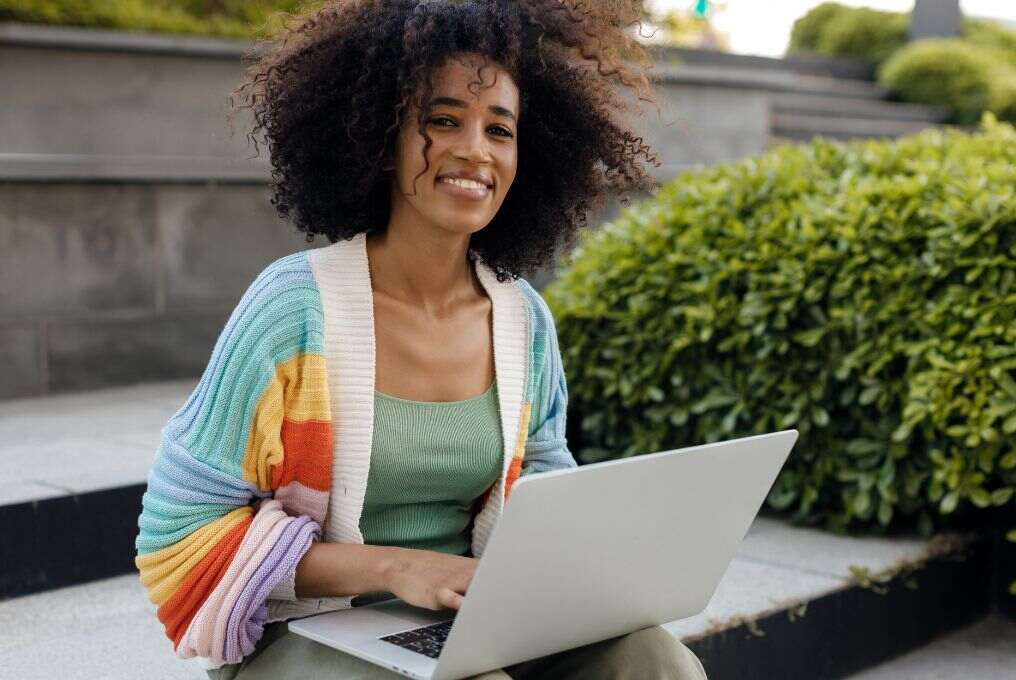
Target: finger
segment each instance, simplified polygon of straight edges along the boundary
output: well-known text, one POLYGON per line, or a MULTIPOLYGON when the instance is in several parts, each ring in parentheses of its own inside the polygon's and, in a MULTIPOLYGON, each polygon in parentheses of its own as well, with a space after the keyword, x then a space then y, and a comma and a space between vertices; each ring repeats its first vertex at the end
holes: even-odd
POLYGON ((464 600, 463 596, 459 594, 447 587, 442 587, 438 592, 438 599, 441 604, 446 607, 458 610, 461 606, 462 601, 464 600))

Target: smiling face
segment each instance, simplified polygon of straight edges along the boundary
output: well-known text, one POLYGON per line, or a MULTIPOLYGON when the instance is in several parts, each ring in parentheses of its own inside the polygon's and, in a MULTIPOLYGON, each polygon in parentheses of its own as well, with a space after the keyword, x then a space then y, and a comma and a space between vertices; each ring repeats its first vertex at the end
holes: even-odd
POLYGON ((392 219, 406 220, 461 234, 469 234, 484 228, 497 213, 515 177, 517 162, 517 122, 519 114, 519 90, 506 70, 490 59, 480 73, 483 83, 477 84, 477 68, 483 64, 483 57, 475 53, 458 53, 434 72, 431 109, 425 119, 426 131, 433 141, 428 150, 429 168, 424 159, 425 138, 418 132, 416 107, 411 105, 403 118, 396 145, 392 191, 392 219), (475 177, 482 186, 466 180, 446 181, 449 174, 475 177))

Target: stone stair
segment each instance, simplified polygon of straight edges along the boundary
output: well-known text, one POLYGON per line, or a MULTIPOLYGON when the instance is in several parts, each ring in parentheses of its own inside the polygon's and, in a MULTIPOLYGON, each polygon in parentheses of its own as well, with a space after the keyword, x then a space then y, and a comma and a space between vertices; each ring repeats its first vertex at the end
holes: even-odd
POLYGON ((769 125, 773 141, 806 141, 818 136, 840 139, 900 136, 945 123, 949 114, 944 109, 893 101, 890 93, 874 82, 874 67, 863 62, 819 57, 795 57, 780 59, 675 48, 658 47, 652 50, 667 80, 767 90, 771 91, 769 125))

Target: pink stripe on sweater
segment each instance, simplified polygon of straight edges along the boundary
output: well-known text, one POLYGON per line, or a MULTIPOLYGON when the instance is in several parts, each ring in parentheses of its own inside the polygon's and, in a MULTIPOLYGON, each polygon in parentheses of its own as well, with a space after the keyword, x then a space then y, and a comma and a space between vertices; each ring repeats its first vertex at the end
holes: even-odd
POLYGON ((229 661, 224 658, 226 629, 230 615, 245 586, 280 536, 288 523, 294 520, 285 513, 280 502, 274 499, 262 499, 244 539, 226 573, 213 591, 206 599, 190 624, 175 654, 181 658, 206 657, 216 661, 229 661))
POLYGON ((320 523, 325 518, 329 500, 329 493, 310 488, 299 482, 294 480, 274 492, 273 497, 281 502, 289 514, 295 516, 308 515, 320 523))

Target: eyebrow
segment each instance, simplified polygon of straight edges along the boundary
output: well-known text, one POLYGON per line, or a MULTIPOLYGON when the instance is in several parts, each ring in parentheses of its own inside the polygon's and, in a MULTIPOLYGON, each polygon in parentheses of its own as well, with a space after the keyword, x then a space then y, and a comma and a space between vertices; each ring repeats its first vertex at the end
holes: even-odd
MULTIPOLYGON (((467 104, 462 100, 456 98, 444 96, 440 96, 432 99, 432 105, 446 105, 455 107, 466 108, 467 104)), ((511 119, 516 122, 516 117, 511 110, 498 105, 489 105, 487 109, 494 113, 511 119)))

